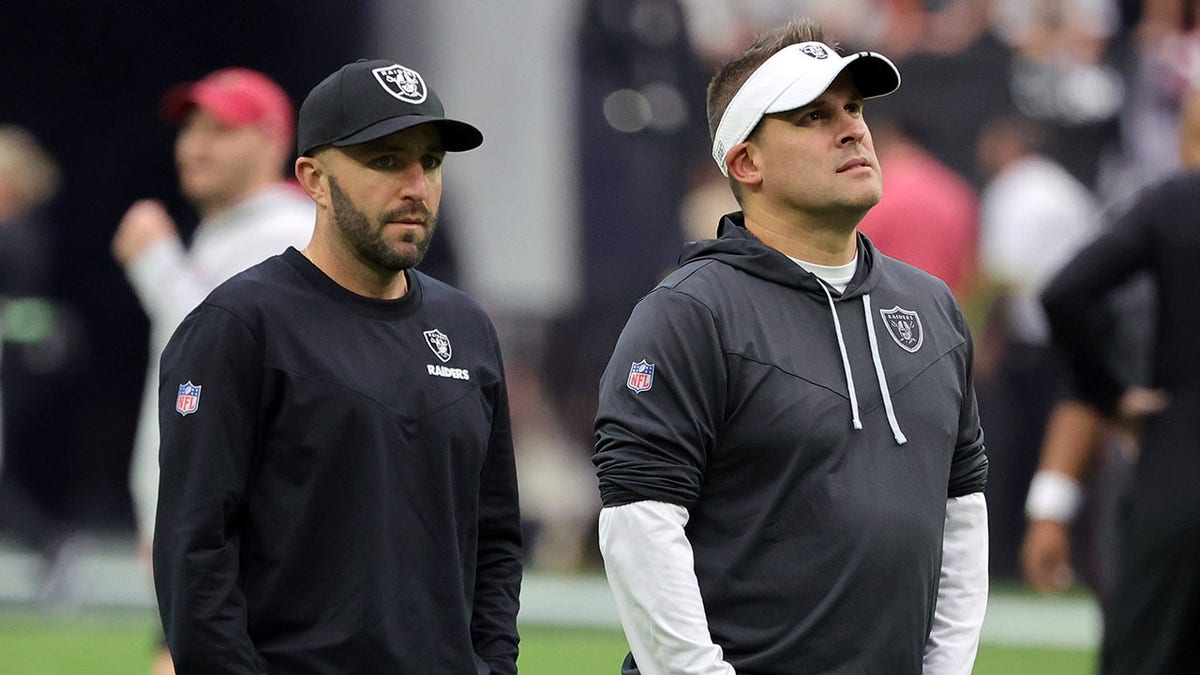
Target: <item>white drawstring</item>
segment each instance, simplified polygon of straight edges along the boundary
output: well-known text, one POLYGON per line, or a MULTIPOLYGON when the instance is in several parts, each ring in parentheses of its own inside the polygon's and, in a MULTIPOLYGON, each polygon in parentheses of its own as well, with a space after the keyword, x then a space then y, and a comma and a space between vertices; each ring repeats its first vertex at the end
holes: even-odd
MULTIPOLYGON (((869 294, 863 294, 863 305, 872 359, 879 384, 884 407, 891 431, 898 445, 906 444, 907 440, 898 423, 878 348, 878 344, 872 318, 869 294)), ((832 296, 826 284, 821 282, 821 289, 825 292, 832 316, 840 354, 845 375, 852 413, 853 428, 860 431, 863 427, 859 414, 857 397, 850 364, 840 324, 832 296)))
POLYGON ((879 384, 887 418, 897 444, 902 445, 906 443, 906 438, 900 428, 894 410, 889 388, 886 379, 881 359, 880 359, 876 335, 873 325, 869 294, 863 294, 863 304, 871 353, 879 384))
POLYGON ((825 283, 820 284, 826 294, 833 319, 835 330, 846 379, 852 413, 852 420, 853 428, 859 430, 863 428, 859 415, 857 398, 849 361, 840 324, 832 297, 825 283))

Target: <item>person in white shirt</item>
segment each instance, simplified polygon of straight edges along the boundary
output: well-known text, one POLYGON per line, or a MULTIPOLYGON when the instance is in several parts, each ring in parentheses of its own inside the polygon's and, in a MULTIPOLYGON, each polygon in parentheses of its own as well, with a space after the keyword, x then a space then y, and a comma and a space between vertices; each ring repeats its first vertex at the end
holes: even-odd
MULTIPOLYGON (((124 269, 150 322, 149 362, 135 439, 130 479, 140 544, 147 558, 153 536, 159 476, 157 403, 159 356, 178 324, 213 288, 235 274, 292 246, 302 247, 311 237, 314 214, 313 204, 299 188, 283 181, 283 169, 292 156, 294 109, 284 89, 262 73, 243 68, 225 68, 171 89, 162 100, 163 116, 180 125, 174 149, 181 192, 201 217, 190 246, 184 246, 174 221, 160 201, 148 199, 135 202, 121 219, 112 242, 112 254, 124 269)), ((165 648, 156 662, 154 672, 174 672, 165 648)))
POLYGON ((1019 549, 1025 523, 1021 508, 1037 463, 1037 454, 1054 404, 1067 394, 1067 374, 1062 360, 1051 345, 1046 317, 1038 298, 1051 278, 1071 256, 1100 232, 1100 209, 1090 190, 1044 152, 1050 131, 1041 123, 1016 113, 1003 114, 986 125, 977 145, 979 163, 989 179, 981 193, 979 259, 980 276, 999 298, 979 346, 988 364, 977 371, 981 415, 989 421, 989 447, 994 456, 1007 459, 996 463, 989 477, 988 501, 991 512, 991 570, 998 576, 1014 577, 1018 572, 1019 549))

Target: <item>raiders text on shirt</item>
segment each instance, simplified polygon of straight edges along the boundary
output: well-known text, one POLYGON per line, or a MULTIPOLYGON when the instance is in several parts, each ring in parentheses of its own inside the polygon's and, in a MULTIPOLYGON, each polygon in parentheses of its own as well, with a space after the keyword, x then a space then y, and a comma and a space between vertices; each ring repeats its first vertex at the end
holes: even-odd
POLYGON ((469 380, 469 371, 465 369, 448 367, 440 365, 427 364, 427 370, 429 375, 464 380, 469 380))

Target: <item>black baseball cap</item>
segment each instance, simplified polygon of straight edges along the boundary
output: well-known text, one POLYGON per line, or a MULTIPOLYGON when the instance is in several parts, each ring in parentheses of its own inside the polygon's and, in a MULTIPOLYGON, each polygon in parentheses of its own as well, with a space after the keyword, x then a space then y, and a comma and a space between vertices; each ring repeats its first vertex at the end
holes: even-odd
POLYGON ((432 123, 438 127, 445 150, 457 152, 474 149, 482 144, 482 134, 476 127, 461 121, 447 119, 441 101, 417 71, 388 60, 361 60, 344 66, 314 87, 302 103, 297 121, 297 148, 299 155, 304 156, 320 146, 331 145, 339 147, 364 143, 424 123, 432 123))

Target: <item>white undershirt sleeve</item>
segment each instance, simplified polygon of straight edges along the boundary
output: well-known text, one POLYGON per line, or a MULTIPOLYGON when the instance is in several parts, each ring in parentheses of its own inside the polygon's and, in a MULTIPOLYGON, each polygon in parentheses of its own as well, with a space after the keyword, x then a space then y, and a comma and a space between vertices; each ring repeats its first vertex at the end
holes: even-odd
POLYGON ((731 675, 736 672, 723 658, 722 648, 712 642, 693 564, 693 552, 684 530, 690 514, 683 507, 656 501, 641 501, 602 509, 599 518, 599 541, 609 583, 631 652, 642 675, 731 675))
POLYGON ((923 661, 923 672, 927 675, 967 675, 971 673, 977 652, 987 604, 988 586, 988 536, 986 503, 982 491, 947 500, 942 564, 933 625, 926 643, 923 661))

